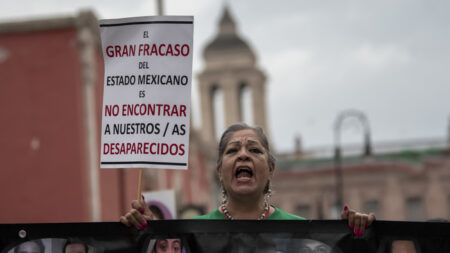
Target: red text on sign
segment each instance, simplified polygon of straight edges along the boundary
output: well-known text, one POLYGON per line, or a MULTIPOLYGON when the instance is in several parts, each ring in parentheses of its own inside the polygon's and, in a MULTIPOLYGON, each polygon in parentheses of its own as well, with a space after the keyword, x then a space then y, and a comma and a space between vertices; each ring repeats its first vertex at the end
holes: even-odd
POLYGON ((186 112, 187 108, 186 105, 180 105, 158 104, 124 104, 120 107, 117 105, 105 105, 105 116, 121 116, 155 116, 186 117, 186 112))
POLYGON ((139 44, 138 46, 134 44, 126 45, 110 45, 106 47, 106 55, 109 57, 119 57, 142 56, 188 56, 190 52, 190 46, 187 44, 168 44, 163 43, 159 44, 139 44), (135 49, 138 48, 138 50, 135 49))
POLYGON ((117 155, 140 154, 162 155, 183 156, 185 153, 185 144, 178 144, 174 143, 170 144, 166 143, 147 143, 149 142, 142 143, 105 143, 103 147, 103 155, 117 155))

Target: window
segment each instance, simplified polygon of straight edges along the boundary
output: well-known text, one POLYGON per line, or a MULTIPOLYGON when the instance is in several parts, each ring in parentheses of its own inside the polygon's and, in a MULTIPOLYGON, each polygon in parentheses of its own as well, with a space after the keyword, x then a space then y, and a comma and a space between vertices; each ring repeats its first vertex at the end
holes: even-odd
POLYGON ((250 125, 254 125, 253 116, 254 112, 253 111, 253 102, 251 88, 250 90, 249 86, 242 82, 239 91, 239 100, 241 117, 241 121, 246 123, 250 125))
POLYGON ((424 211, 422 201, 423 200, 419 197, 412 197, 407 199, 406 208, 407 208, 406 213, 407 211, 407 220, 410 221, 423 221, 424 219, 424 211))
POLYGON ((222 89, 220 89, 216 86, 210 91, 212 92, 211 99, 212 97, 213 115, 213 127, 215 136, 217 140, 219 140, 223 131, 225 130, 225 123, 224 102, 224 94, 222 89))

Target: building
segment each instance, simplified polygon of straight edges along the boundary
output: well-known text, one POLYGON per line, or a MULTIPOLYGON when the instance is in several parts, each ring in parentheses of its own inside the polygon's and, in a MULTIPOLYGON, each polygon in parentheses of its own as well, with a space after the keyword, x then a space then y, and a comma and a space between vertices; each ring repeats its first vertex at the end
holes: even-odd
MULTIPOLYGON (((436 218, 450 219, 450 158, 446 149, 415 150, 407 150, 391 153, 377 154, 367 158, 355 156, 344 157, 342 166, 343 188, 343 201, 353 209, 376 213, 378 219, 391 220, 423 221, 436 218)), ((272 199, 277 205, 286 210, 296 214, 314 219, 326 219, 337 218, 340 210, 336 210, 336 173, 334 158, 296 159, 281 159, 277 164, 277 171, 273 182, 275 193, 272 199)))
MULTIPOLYGON (((99 47, 97 22, 92 13, 81 13, 76 17, 66 17, 34 21, 29 21, 0 24, 0 47, 1 55, 0 70, 2 91, 0 100, 1 114, 7 124, 1 126, 1 139, 3 144, 0 148, 2 155, 2 181, 0 185, 2 207, 0 217, 0 222, 65 221, 79 221, 100 220, 102 215, 100 207, 100 191, 112 189, 105 185, 99 186, 99 173, 97 169, 97 145, 98 139, 97 128, 101 111, 102 79, 97 75, 103 71, 102 56, 99 47), (66 211, 59 211, 62 205, 66 211)), ((107 210, 109 206, 105 206, 103 210, 107 210)))
POLYGON ((217 35, 205 48, 203 54, 205 62, 205 68, 198 76, 201 103, 202 125, 201 133, 205 142, 215 145, 217 144, 217 137, 216 129, 225 128, 234 123, 247 121, 255 125, 262 127, 267 134, 267 129, 265 93, 265 75, 257 66, 256 55, 248 44, 238 35, 236 25, 227 7, 225 7, 219 23, 219 29, 217 35), (215 114, 215 104, 216 94, 223 91, 223 100, 226 106, 223 106, 224 112, 223 126, 217 126, 220 122, 215 114), (245 91, 250 92, 249 100, 250 118, 245 119, 244 96, 245 91))

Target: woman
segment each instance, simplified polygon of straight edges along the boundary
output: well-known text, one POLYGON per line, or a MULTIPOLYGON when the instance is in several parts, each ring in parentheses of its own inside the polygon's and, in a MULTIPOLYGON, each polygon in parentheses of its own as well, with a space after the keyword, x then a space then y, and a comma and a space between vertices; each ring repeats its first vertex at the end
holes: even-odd
MULTIPOLYGON (((193 218, 195 219, 267 219, 271 220, 290 219, 305 219, 291 214, 268 204, 271 191, 270 184, 275 168, 275 158, 270 152, 268 140, 260 127, 251 127, 242 123, 231 125, 225 132, 224 132, 219 143, 217 167, 216 168, 220 181, 224 197, 222 204, 219 208, 208 214, 193 218)), ((123 224, 141 229, 147 226, 147 220, 152 220, 152 214, 146 205, 141 201, 132 201, 132 210, 120 218, 123 224)), ((355 236, 362 236, 366 227, 370 225, 375 219, 374 214, 365 214, 349 209, 345 206, 340 218, 348 220, 349 226, 353 229, 355 236)))

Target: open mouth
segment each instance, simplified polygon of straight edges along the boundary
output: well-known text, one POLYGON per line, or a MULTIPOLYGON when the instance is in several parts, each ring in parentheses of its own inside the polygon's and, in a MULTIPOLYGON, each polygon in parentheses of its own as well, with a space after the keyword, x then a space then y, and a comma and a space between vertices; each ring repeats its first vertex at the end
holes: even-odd
POLYGON ((251 178, 253 175, 253 173, 251 169, 247 167, 241 167, 237 169, 235 174, 236 178, 251 178))

